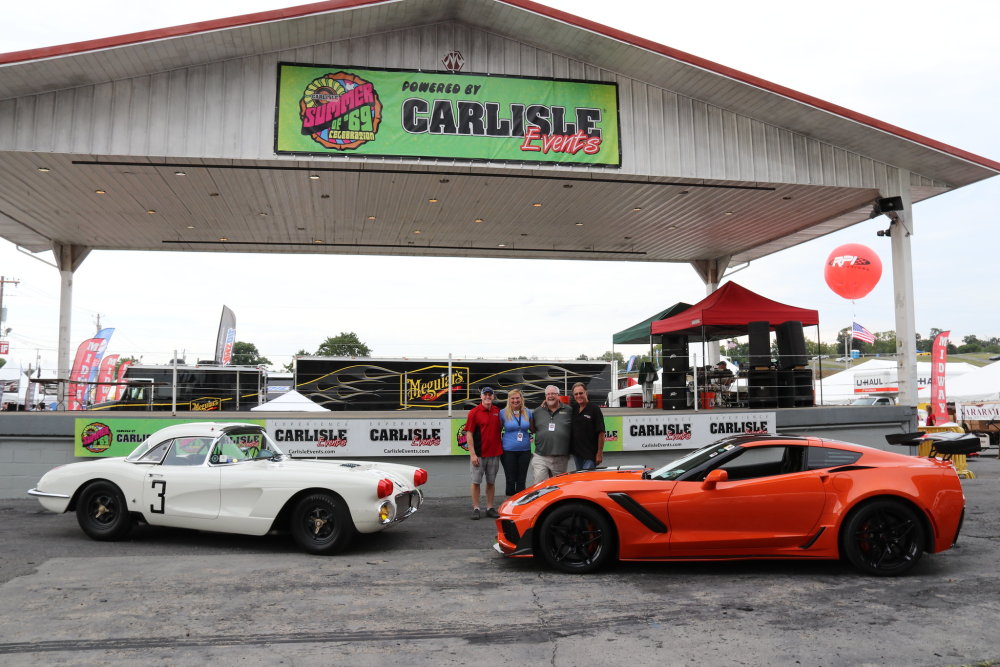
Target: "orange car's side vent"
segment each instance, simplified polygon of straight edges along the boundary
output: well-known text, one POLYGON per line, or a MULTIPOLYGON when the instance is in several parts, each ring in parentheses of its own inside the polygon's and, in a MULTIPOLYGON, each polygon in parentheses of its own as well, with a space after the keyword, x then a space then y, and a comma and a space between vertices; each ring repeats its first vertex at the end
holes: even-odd
POLYGON ((825 530, 825 526, 820 528, 818 532, 806 543, 800 546, 800 549, 805 550, 810 548, 819 538, 825 530))
POLYGON ((860 470, 870 469, 875 466, 853 465, 847 465, 830 469, 830 473, 851 471, 860 470))
POLYGON ((623 492, 613 492, 608 494, 609 497, 649 529, 654 532, 661 533, 665 533, 668 531, 667 526, 629 495, 623 492))

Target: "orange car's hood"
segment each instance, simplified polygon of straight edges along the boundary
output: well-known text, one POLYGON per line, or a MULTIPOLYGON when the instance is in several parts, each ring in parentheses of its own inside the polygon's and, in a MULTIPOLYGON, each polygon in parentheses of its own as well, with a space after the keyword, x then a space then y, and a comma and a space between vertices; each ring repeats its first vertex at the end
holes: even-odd
POLYGON ((592 470, 579 471, 556 476, 555 478, 550 478, 553 483, 563 484, 580 481, 586 482, 599 481, 612 481, 641 480, 645 470, 606 468, 592 470))

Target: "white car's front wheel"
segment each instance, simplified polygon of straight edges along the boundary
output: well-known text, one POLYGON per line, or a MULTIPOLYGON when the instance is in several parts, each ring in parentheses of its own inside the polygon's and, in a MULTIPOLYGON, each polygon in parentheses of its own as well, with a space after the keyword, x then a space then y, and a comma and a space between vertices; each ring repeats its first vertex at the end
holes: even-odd
POLYGON ((134 523, 129 513, 124 495, 117 486, 109 482, 97 481, 89 484, 82 490, 76 504, 76 511, 79 524, 84 533, 94 540, 105 541, 121 540, 129 535, 134 523))
POLYGON ((322 493, 315 493, 302 498, 296 505, 292 513, 290 530, 293 538, 302 549, 310 553, 319 554, 332 554, 340 552, 348 546, 355 532, 355 528, 349 512, 342 500, 330 494, 322 493))

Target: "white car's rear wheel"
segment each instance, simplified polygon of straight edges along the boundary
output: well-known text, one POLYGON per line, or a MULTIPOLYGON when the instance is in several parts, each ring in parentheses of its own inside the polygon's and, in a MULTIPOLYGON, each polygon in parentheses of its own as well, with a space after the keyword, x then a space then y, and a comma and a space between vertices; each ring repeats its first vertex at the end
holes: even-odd
POLYGON ((93 482, 86 486, 80 494, 76 504, 76 511, 79 524, 84 533, 94 540, 107 541, 121 540, 129 535, 134 523, 129 513, 124 495, 117 486, 109 482, 93 482))
POLYGON ((290 530, 293 538, 302 549, 310 553, 319 554, 333 554, 341 551, 349 545, 355 530, 349 511, 340 499, 330 494, 316 493, 302 498, 296 505, 292 513, 290 530))

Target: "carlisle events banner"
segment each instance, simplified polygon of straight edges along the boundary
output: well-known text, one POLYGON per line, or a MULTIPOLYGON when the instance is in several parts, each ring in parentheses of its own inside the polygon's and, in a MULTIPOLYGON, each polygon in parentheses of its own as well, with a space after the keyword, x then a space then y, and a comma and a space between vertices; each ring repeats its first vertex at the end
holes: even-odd
MULTIPOLYGON (((76 418, 74 429, 74 455, 78 457, 123 457, 129 454, 148 437, 157 431, 168 426, 195 422, 199 420, 173 418, 167 419, 90 419, 76 418)), ((265 426, 264 420, 244 419, 234 419, 229 421, 265 426)))
MULTIPOLYGON (((369 419, 349 418, 232 420, 262 425, 284 453, 296 458, 358 458, 416 456, 468 456, 467 439, 459 437, 466 418, 369 419)), ((732 435, 776 433, 775 412, 717 413, 705 411, 692 414, 667 415, 605 416, 605 451, 691 450, 732 435)), ((126 456, 153 432, 166 426, 194 421, 190 419, 75 419, 75 455, 79 457, 110 456, 126 456)))
POLYGON ((503 76, 289 64, 281 62, 279 69, 275 149, 276 153, 339 155, 343 154, 598 165, 617 167, 621 165, 617 91, 616 83, 503 76))

